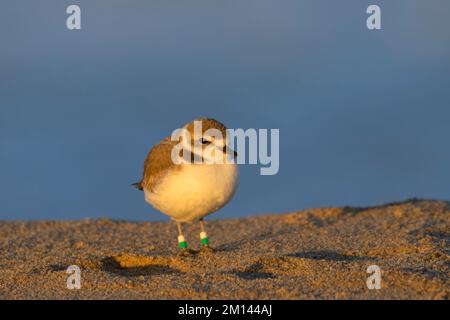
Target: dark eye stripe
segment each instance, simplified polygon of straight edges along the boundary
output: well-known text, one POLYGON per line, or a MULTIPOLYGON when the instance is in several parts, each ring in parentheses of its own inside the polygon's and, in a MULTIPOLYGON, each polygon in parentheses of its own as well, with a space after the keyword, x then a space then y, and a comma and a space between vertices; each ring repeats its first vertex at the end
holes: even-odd
POLYGON ((202 138, 200 141, 202 144, 208 144, 211 142, 207 140, 202 138))

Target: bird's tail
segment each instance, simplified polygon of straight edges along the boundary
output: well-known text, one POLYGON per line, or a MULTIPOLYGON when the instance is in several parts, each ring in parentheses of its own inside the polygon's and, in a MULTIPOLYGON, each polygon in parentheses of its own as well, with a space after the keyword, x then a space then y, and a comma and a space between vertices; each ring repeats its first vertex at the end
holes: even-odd
POLYGON ((141 182, 135 182, 137 183, 133 183, 131 186, 135 187, 137 189, 142 191, 143 189, 141 182))

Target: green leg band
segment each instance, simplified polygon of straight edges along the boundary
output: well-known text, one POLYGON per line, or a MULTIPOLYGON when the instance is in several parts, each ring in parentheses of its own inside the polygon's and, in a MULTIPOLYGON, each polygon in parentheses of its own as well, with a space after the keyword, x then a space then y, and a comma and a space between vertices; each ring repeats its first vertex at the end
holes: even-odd
POLYGON ((201 241, 202 246, 207 246, 209 243, 208 237, 204 237, 206 238, 202 238, 201 241))
POLYGON ((207 238, 207 233, 203 231, 200 233, 201 245, 203 246, 207 246, 209 243, 208 236, 207 238))
POLYGON ((184 249, 187 248, 187 243, 183 235, 179 235, 178 238, 178 244, 180 249, 184 249))
POLYGON ((184 249, 187 248, 187 242, 185 241, 181 242, 178 243, 180 249, 184 249))

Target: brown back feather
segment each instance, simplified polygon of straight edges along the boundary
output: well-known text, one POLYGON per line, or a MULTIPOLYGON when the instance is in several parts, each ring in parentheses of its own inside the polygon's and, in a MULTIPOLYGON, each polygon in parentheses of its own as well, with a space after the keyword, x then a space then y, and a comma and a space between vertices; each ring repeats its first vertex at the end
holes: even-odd
MULTIPOLYGON (((153 191, 155 187, 164 177, 170 170, 176 170, 181 168, 181 165, 177 165, 172 162, 171 156, 172 148, 180 142, 178 141, 172 141, 170 136, 164 139, 158 144, 152 147, 148 154, 144 163, 143 179, 139 182, 132 185, 140 190, 147 189, 153 191)), ((195 121, 202 121, 202 134, 208 129, 213 128, 219 129, 225 137, 226 126, 216 120, 208 118, 200 118, 195 121)), ((193 121, 185 125, 185 128, 189 130, 193 136, 193 121)), ((193 160, 193 156, 191 153, 191 160, 193 160)))
POLYGON ((171 153, 172 149, 179 141, 171 141, 169 136, 167 137, 158 144, 152 147, 152 149, 150 150, 144 163, 144 167, 143 178, 140 184, 140 187, 153 191, 154 187, 162 180, 169 170, 174 169, 178 166, 173 163, 171 157, 171 153))

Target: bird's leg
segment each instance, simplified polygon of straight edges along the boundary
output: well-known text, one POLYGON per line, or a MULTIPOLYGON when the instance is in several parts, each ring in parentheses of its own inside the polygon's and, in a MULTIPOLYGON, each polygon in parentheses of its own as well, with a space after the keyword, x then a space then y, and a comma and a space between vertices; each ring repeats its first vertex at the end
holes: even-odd
POLYGON ((180 249, 187 249, 187 243, 184 236, 183 237, 182 231, 182 227, 181 223, 177 222, 178 234, 178 245, 180 249))
POLYGON ((200 219, 200 226, 201 230, 200 235, 201 243, 202 247, 208 246, 209 244, 209 240, 207 234, 205 230, 204 223, 203 219, 200 219))

